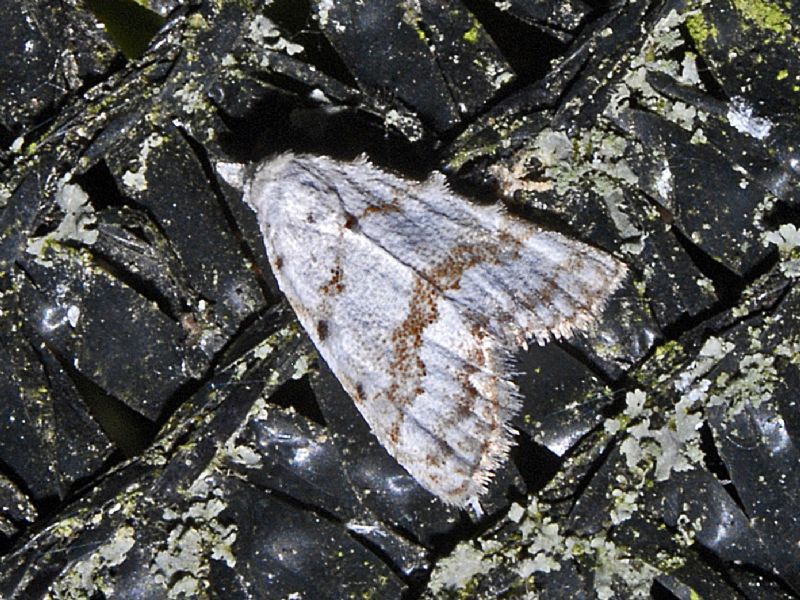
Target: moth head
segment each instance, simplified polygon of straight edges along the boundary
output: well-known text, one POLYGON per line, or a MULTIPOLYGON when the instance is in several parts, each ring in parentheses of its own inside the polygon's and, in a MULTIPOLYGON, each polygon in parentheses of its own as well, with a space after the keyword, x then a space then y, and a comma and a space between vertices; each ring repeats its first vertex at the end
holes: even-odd
POLYGON ((292 152, 287 152, 266 159, 256 165, 254 171, 252 179, 253 182, 258 181, 268 184, 278 182, 285 178, 292 169, 296 160, 296 156, 292 152))
POLYGON ((256 165, 245 187, 245 200, 257 214, 262 223, 297 225, 307 224, 313 227, 342 227, 342 208, 336 200, 336 194, 331 194, 331 184, 321 177, 319 171, 325 167, 326 160, 288 153, 266 159, 256 165), (308 168, 310 164, 320 169, 308 168))
POLYGON ((282 182, 287 181, 287 176, 291 169, 295 156, 290 152, 266 159, 254 165, 251 173, 244 188, 244 199, 259 215, 265 208, 265 204, 270 203, 282 195, 282 182))

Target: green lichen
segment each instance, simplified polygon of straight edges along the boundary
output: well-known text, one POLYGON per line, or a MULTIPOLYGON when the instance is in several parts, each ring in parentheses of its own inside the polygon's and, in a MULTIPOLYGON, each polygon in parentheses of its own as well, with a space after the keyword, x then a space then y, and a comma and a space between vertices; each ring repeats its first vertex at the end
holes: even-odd
POLYGON ((188 17, 187 23, 191 29, 198 30, 208 30, 208 24, 201 14, 196 13, 188 17))
POLYGON ((708 24, 703 13, 698 11, 692 14, 688 15, 685 22, 688 33, 698 47, 702 47, 710 36, 716 41, 719 32, 714 24, 708 24))
POLYGON ((763 0, 733 0, 734 6, 742 15, 745 19, 761 29, 773 32, 779 36, 783 37, 790 33, 792 28, 790 18, 777 4, 763 0))
POLYGON ((69 540, 84 528, 86 523, 81 517, 69 517, 58 522, 50 529, 53 536, 62 540, 69 540))
POLYGON ((466 43, 474 44, 478 41, 479 37, 480 29, 480 24, 474 17, 471 28, 465 32, 462 37, 466 43))
POLYGON ((476 129, 468 129, 454 144, 455 151, 448 163, 448 168, 457 171, 468 163, 481 157, 493 156, 504 147, 502 140, 508 140, 513 136, 514 132, 523 127, 527 124, 525 119, 516 119, 509 121, 502 118, 497 118, 489 120, 488 125, 491 129, 493 139, 485 141, 473 139, 476 133, 476 129))
POLYGON ((428 44, 429 40, 427 34, 422 25, 423 21, 422 17, 419 12, 419 7, 410 2, 403 2, 402 5, 404 10, 402 18, 402 21, 412 29, 423 43, 428 44))

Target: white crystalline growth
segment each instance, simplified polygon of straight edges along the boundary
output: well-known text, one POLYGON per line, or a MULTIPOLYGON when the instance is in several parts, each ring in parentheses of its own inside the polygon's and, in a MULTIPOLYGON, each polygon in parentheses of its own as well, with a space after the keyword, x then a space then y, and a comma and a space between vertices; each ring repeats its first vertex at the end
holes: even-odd
POLYGON ((245 199, 256 212, 270 262, 279 285, 318 350, 350 396, 382 445, 421 485, 447 503, 479 510, 478 499, 513 444, 510 421, 521 405, 512 380, 511 353, 531 337, 541 343, 588 326, 623 279, 627 268, 612 256, 587 245, 513 217, 497 206, 479 206, 449 191, 438 173, 423 183, 402 179, 362 161, 346 163, 327 158, 286 154, 260 163, 245 185, 245 199))

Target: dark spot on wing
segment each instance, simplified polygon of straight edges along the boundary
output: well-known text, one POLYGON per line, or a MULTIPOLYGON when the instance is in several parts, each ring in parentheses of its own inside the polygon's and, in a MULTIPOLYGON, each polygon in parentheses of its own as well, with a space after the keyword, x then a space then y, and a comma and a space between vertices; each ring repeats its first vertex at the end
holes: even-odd
POLYGON ((398 446, 400 435, 400 422, 395 420, 392 424, 388 432, 388 437, 394 446, 398 446))
POLYGON ((338 294, 344 291, 343 274, 343 269, 341 263, 341 256, 337 255, 335 264, 330 271, 330 278, 320 289, 323 296, 330 296, 338 294))
POLYGON ((325 320, 317 320, 316 331, 318 337, 321 342, 325 340, 328 336, 329 332, 329 323, 325 320))
POLYGON ((358 228, 358 218, 354 215, 350 213, 346 213, 346 217, 344 225, 345 228, 352 230, 358 228))
POLYGON ((365 217, 371 214, 388 213, 393 213, 402 212, 400 205, 400 201, 397 196, 393 196, 391 202, 370 205, 363 211, 362 216, 365 217))

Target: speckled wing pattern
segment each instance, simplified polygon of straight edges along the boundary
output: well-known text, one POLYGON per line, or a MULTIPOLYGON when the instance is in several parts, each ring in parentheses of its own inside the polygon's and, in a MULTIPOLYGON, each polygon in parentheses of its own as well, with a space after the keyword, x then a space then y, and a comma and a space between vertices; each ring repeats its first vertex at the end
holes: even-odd
POLYGON ((509 215, 501 207, 477 205, 448 190, 439 174, 423 182, 410 181, 385 172, 364 161, 341 162, 325 157, 283 155, 260 163, 245 190, 245 199, 257 213, 270 262, 280 287, 318 349, 383 446, 422 486, 449 504, 479 508, 478 499, 509 451, 514 433, 509 424, 521 405, 512 377, 511 353, 531 337, 541 342, 587 327, 625 276, 626 266, 605 252, 509 215))

